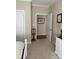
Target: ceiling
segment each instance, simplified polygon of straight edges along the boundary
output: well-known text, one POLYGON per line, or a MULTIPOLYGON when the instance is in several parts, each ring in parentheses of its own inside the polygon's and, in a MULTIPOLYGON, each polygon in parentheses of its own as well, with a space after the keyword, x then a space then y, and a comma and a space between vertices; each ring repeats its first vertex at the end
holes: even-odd
POLYGON ((53 4, 56 0, 32 0, 32 4, 44 5, 49 5, 53 4))
POLYGON ((58 0, 15 0, 18 1, 32 1, 32 4, 39 5, 51 5, 58 0))

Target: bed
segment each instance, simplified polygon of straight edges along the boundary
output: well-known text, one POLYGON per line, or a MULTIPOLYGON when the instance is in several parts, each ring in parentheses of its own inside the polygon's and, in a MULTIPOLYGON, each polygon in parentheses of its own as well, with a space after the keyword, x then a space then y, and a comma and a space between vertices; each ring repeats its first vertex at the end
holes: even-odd
POLYGON ((16 59, 26 59, 27 55, 27 40, 25 38, 25 42, 20 41, 16 41, 16 59))

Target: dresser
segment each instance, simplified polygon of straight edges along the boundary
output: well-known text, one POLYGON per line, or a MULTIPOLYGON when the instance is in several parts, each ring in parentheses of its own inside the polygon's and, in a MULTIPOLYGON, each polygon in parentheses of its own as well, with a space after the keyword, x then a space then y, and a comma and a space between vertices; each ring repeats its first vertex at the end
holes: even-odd
POLYGON ((61 59, 62 59, 62 39, 61 39, 57 37, 56 38, 55 50, 56 55, 61 59))

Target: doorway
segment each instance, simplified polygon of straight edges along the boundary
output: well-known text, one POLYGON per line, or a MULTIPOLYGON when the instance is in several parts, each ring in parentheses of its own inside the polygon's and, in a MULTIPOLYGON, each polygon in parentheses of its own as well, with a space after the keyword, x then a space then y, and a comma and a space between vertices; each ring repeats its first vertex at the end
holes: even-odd
POLYGON ((46 39, 47 37, 47 15, 37 15, 37 39, 46 39))
POLYGON ((46 39, 47 37, 47 24, 48 14, 44 13, 37 13, 35 17, 36 18, 35 21, 36 35, 36 39, 46 39))

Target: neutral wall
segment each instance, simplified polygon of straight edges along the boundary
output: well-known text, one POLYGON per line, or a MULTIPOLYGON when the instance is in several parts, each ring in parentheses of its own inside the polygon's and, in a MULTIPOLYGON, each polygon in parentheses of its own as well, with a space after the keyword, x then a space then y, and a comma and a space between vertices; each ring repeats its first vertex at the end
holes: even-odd
MULTIPOLYGON (((32 6, 32 27, 35 28, 36 28, 36 23, 35 19, 36 21, 35 17, 37 16, 34 16, 38 13, 43 13, 41 14, 45 13, 43 14, 48 14, 49 10, 49 8, 48 7, 36 6, 32 6)), ((46 29, 40 29, 40 31, 44 30, 46 29)), ((46 32, 45 32, 41 34, 46 34, 46 32)))
POLYGON ((57 14, 62 13, 62 0, 59 1, 54 4, 52 10, 53 8, 53 30, 54 32, 53 33, 58 35, 59 33, 59 31, 61 27, 61 23, 57 23, 57 14))
POLYGON ((59 36, 59 32, 62 25, 61 23, 57 23, 57 14, 62 13, 62 0, 58 0, 60 1, 55 2, 52 7, 53 20, 53 37, 52 41, 55 45, 56 37, 58 34, 59 36))
POLYGON ((25 12, 25 32, 27 33, 25 33, 27 41, 28 42, 32 41, 31 40, 31 2, 26 2, 20 1, 16 1, 16 9, 19 10, 24 10, 25 12))
POLYGON ((49 11, 48 7, 44 7, 32 6, 32 27, 36 27, 35 26, 35 14, 38 13, 48 13, 49 11), (33 25, 34 23, 34 26, 33 25))

